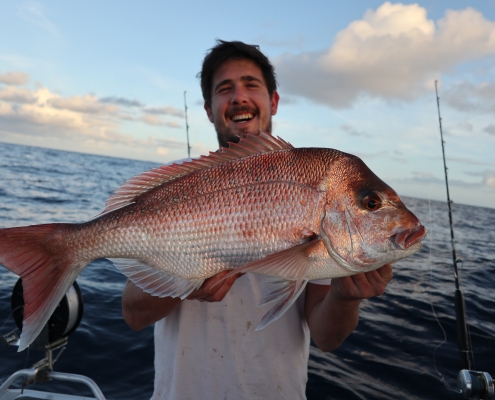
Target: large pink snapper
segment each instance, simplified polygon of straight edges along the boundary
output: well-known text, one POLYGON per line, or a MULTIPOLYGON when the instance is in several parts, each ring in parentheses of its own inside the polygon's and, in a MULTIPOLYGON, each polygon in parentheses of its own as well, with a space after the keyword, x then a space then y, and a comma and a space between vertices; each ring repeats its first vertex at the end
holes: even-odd
POLYGON ((387 263, 397 261, 419 250, 426 231, 419 221, 404 205, 397 194, 381 180, 357 157, 331 149, 307 148, 296 149, 282 139, 262 133, 241 139, 240 143, 190 162, 159 167, 130 179, 109 198, 103 213, 92 220, 81 224, 48 224, 14 228, 0 229, 0 263, 23 278, 25 305, 23 327, 19 351, 27 347, 37 336, 72 283, 90 261, 100 258, 110 258, 118 269, 143 290, 156 296, 186 297, 208 278, 222 271, 251 272, 268 275, 260 304, 276 301, 275 305, 263 318, 258 329, 279 318, 297 298, 309 280, 342 277, 373 270, 387 263))

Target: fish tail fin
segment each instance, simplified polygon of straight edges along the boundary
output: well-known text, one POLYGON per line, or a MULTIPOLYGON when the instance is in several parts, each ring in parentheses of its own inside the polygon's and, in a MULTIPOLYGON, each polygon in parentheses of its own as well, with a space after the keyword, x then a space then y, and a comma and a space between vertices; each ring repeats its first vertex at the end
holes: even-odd
POLYGON ((74 265, 73 258, 70 250, 65 244, 64 238, 69 224, 45 224, 23 227, 0 229, 0 263, 22 278, 24 301, 24 316, 22 332, 20 338, 19 351, 25 350, 36 338, 77 276, 87 263, 80 265, 74 265))

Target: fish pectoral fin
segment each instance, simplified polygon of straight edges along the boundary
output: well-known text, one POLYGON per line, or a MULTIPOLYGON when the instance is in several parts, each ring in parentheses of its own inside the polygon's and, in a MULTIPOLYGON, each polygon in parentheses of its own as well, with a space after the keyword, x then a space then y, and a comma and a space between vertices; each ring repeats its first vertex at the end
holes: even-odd
POLYGON ((292 305, 295 302, 306 286, 308 280, 289 281, 278 278, 269 277, 265 279, 262 285, 262 297, 258 306, 263 305, 272 301, 278 301, 264 316, 255 331, 257 331, 262 329, 272 322, 280 318, 292 305))
POLYGON ((235 274, 251 272, 269 276, 262 281, 262 294, 259 306, 266 304, 273 301, 278 301, 262 319, 256 330, 259 330, 281 317, 296 300, 304 289, 308 281, 304 277, 311 265, 314 254, 322 243, 322 239, 316 239, 267 256, 236 269, 225 276, 224 279, 235 274))
POLYGON ((301 280, 311 265, 312 258, 315 252, 323 242, 321 239, 315 239, 287 249, 269 255, 261 259, 249 263, 241 267, 235 269, 225 276, 222 280, 240 273, 246 273, 250 272, 277 277, 282 277, 288 280, 301 280))
POLYGON ((192 292, 200 287, 205 279, 195 280, 190 280, 174 276, 168 275, 136 259, 112 258, 110 260, 114 265, 122 273, 137 286, 145 292, 158 297, 179 297, 183 300, 192 292))

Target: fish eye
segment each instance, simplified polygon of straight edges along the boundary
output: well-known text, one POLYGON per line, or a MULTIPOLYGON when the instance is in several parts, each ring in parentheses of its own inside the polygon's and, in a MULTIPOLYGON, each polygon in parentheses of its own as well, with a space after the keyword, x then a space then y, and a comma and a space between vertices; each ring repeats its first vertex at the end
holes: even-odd
POLYGON ((370 194, 370 195, 365 196, 362 202, 363 205, 365 209, 372 211, 374 211, 380 208, 382 204, 381 200, 378 195, 374 194, 370 194))

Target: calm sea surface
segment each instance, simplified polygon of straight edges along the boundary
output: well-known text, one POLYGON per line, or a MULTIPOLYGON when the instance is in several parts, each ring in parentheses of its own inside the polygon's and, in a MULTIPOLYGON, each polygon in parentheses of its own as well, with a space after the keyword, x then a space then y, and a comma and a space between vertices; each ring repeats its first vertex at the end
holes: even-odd
MULTIPOLYGON (((453 301, 454 282, 446 203, 405 197, 404 202, 422 221, 429 233, 424 247, 419 253, 396 264, 394 279, 389 285, 385 295, 362 303, 359 326, 340 348, 329 355, 311 347, 307 399, 461 399, 456 392, 456 378, 460 365, 456 341, 453 301)), ((0 228, 54 222, 83 222, 100 213, 108 196, 128 178, 157 165, 152 163, 5 144, 0 143, 0 228)), ((151 327, 137 333, 129 329, 121 317, 121 294, 126 280, 107 260, 97 260, 84 270, 78 280, 84 299, 84 315, 78 330, 70 337, 67 349, 55 365, 56 371, 87 375, 96 381, 108 399, 146 399, 151 396, 153 384, 153 331, 151 327)), ((465 295, 474 357, 474 368, 495 375, 495 210, 455 204, 453 214, 458 255, 465 261, 460 273, 461 287, 465 295)), ((0 383, 18 369, 30 367, 45 355, 34 350, 17 353, 17 348, 0 346, 0 383)), ((0 336, 17 328, 11 316, 10 296, 17 277, 0 266, 0 336)), ((37 384, 37 390, 50 390, 55 387, 72 393, 91 394, 82 385, 59 383, 37 384)))

